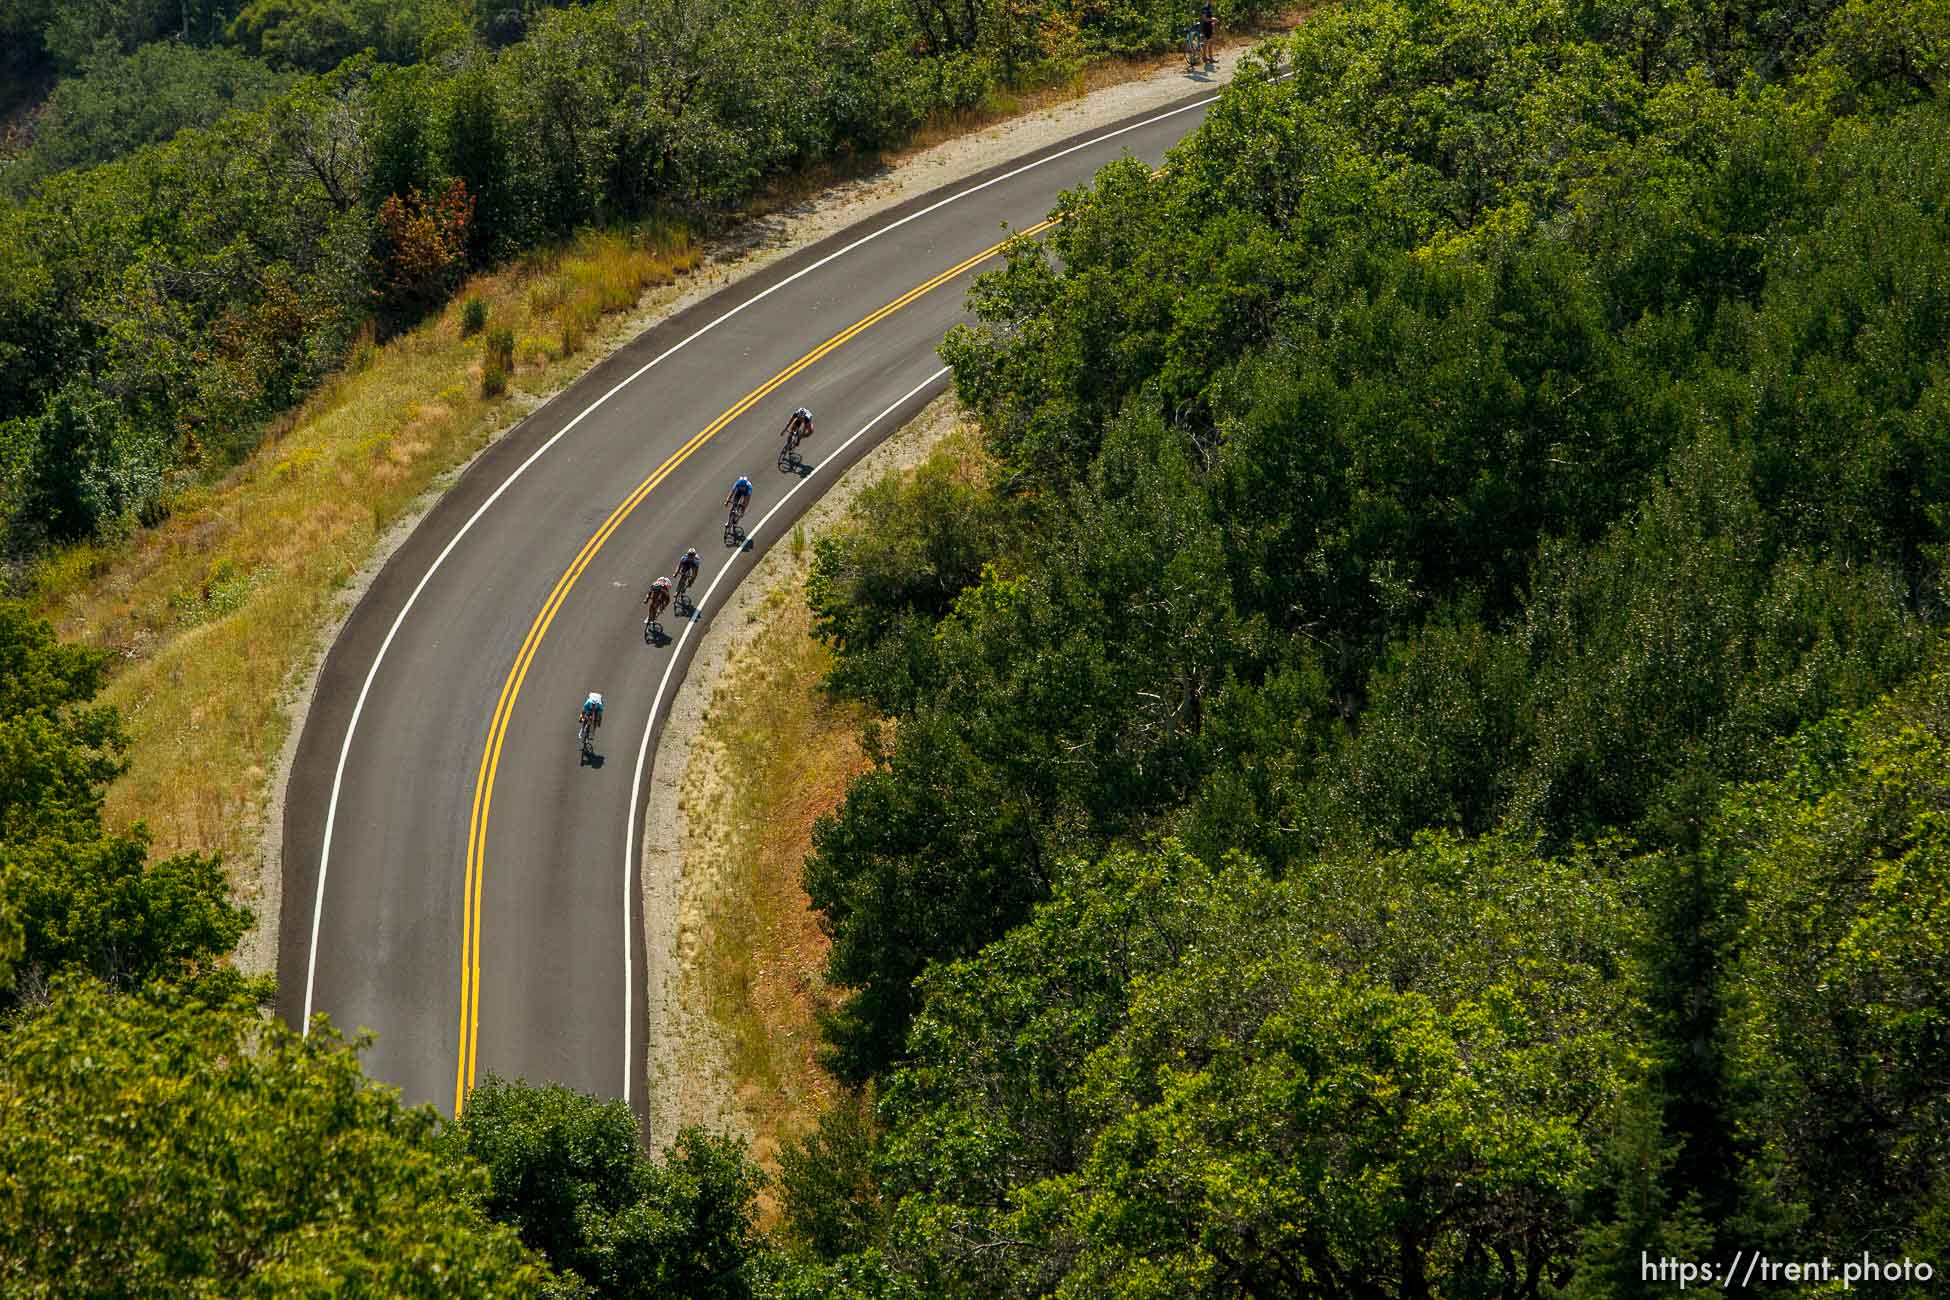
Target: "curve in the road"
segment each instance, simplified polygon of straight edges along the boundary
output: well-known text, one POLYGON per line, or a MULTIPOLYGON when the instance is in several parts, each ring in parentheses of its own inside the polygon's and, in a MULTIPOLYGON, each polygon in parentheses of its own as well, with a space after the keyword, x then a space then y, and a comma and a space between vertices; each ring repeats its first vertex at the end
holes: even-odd
MULTIPOLYGON (((780 386, 859 334, 923 296, 994 256, 1010 241, 1004 239, 936 274, 835 334, 741 397, 640 482, 583 546, 535 618, 505 682, 491 722, 477 782, 468 836, 464 891, 461 1026, 455 1092, 456 1114, 476 1081, 478 1054, 480 931, 478 911, 486 859, 486 829, 502 747, 523 682, 549 628, 575 584, 606 543, 653 490, 714 436, 780 386)), ((1011 238, 1032 237, 1055 223, 1046 219, 1011 238)))
MULTIPOLYGON (((714 574, 684 626, 655 693, 641 735, 632 782, 623 858, 624 923, 627 929, 635 923, 631 905, 635 875, 638 869, 636 837, 643 786, 651 747, 674 674, 693 631, 699 626, 698 612, 708 606, 720 582, 734 570, 735 554, 714 574)), ((882 432, 892 416, 918 397, 937 388, 950 373, 944 366, 890 404, 844 441, 822 466, 815 466, 756 522, 747 534, 747 544, 755 543, 774 517, 817 475, 820 468, 841 458, 859 439, 882 432)), ((626 933, 624 977, 624 1076, 621 1097, 627 1104, 632 1098, 633 965, 629 960, 629 937, 626 933)))
MULTIPOLYGON (((613 448, 628 448, 628 440, 619 443, 619 418, 626 425, 646 413, 654 417, 659 395, 669 408, 695 402, 703 389, 725 377, 723 356, 752 358, 766 338, 787 338, 821 309, 822 304, 871 282, 859 271, 851 272, 854 282, 843 289, 816 290, 810 297, 794 289, 794 304, 783 312, 769 312, 763 328, 736 325, 735 317, 835 261, 870 246, 895 231, 1023 174, 1148 127, 1159 128, 1148 137, 1147 149, 1162 148, 1175 129, 1163 127, 1172 118, 1205 108, 1215 97, 1209 94, 1033 154, 1027 162, 1004 166, 945 195, 912 200, 896 209, 893 218, 858 237, 839 236, 782 264, 767 274, 778 278, 678 339, 610 386, 552 433, 496 483, 479 475, 464 477, 460 489, 432 513, 417 535, 426 541, 410 540, 368 593, 321 671, 319 694, 293 767, 292 796, 287 803, 287 900, 306 898, 311 904, 310 927, 291 924, 294 918, 288 910, 280 970, 285 988, 295 987, 297 973, 303 971, 303 1022, 308 1029, 314 1011, 319 1009, 321 951, 335 972, 335 993, 323 1000, 336 1015, 364 1016, 374 1007, 424 1005, 426 988, 399 988, 415 979, 427 986, 431 973, 426 967, 424 954, 451 942, 437 937, 447 922, 437 901, 439 873, 416 873, 413 852, 442 856, 440 831, 426 829, 423 823, 438 823, 440 806, 458 808, 468 803, 465 790, 456 787, 437 736, 400 739, 397 727, 382 737, 392 748, 395 772, 380 774, 360 769, 380 760, 354 761, 355 743, 370 749, 381 742, 360 739, 361 722, 369 716, 369 705, 387 718, 410 716, 413 692, 431 682, 445 690, 450 677, 456 690, 471 690, 479 674, 477 667, 462 672, 453 669, 494 654, 491 642, 496 638, 488 616, 479 613, 481 596, 492 602, 511 590, 519 599, 519 589, 528 582, 527 571, 535 554, 546 551, 546 537, 561 533, 548 511, 567 511, 572 522, 578 505, 559 480, 574 478, 559 469, 543 475, 543 486, 521 488, 521 498, 513 513, 498 525, 497 551, 512 540, 524 549, 503 559, 484 558, 476 545, 463 560, 460 545, 497 504, 552 451, 568 456, 572 467, 585 455, 615 459, 613 448), (328 900, 328 873, 332 863, 336 835, 347 825, 347 815, 365 838, 354 858, 364 858, 368 873, 356 886, 336 886, 340 901, 333 904, 343 919, 335 921, 329 943, 323 939, 328 900), (597 416, 601 408, 659 365, 677 364, 679 374, 629 417, 597 416), (436 545, 445 520, 456 518, 474 498, 484 495, 407 591, 414 553, 423 556, 436 545), (731 330, 733 342, 713 344, 713 361, 672 363, 672 358, 707 336, 731 330), (559 449, 567 434, 595 416, 605 425, 595 440, 579 439, 577 452, 559 449), (396 672, 381 683, 381 669, 390 653, 407 655, 407 667, 401 671, 414 681, 404 686, 396 672), (426 597, 432 600, 431 629, 423 621, 403 640, 408 618, 426 597), (467 658, 457 659, 442 643, 443 623, 454 623, 452 635, 463 638, 467 658), (315 837, 318 847, 315 888, 305 877, 304 845, 315 837), (342 813, 349 786, 361 787, 359 813, 342 813), (345 701, 351 702, 335 747, 322 729, 346 714, 345 701), (380 623, 386 607, 405 594, 391 620, 380 623), (306 786, 317 792, 330 785, 326 799, 305 799, 306 786), (470 633, 457 616, 469 616, 477 643, 465 644, 470 633), (373 655, 361 675, 357 656, 365 649, 373 655), (375 1002, 375 990, 390 988, 395 992, 375 1002), (436 585, 435 577, 452 566, 448 580, 436 585), (380 626, 386 627, 375 651, 370 648, 380 626), (397 847, 406 856, 390 861, 387 853, 397 847), (401 830, 399 818, 414 823, 401 830), (323 813, 321 834, 316 815, 323 813)), ((565 875, 566 865, 544 858, 528 874, 539 878, 522 882, 517 890, 505 883, 509 872, 491 877, 484 871, 487 815, 500 756, 523 680, 536 659, 542 635, 568 598, 576 579, 594 563, 604 540, 615 533, 617 525, 688 457, 765 395, 822 358, 829 358, 842 344, 930 290, 950 282, 999 250, 999 243, 953 265, 813 348, 694 435, 626 496, 624 505, 610 513, 541 604, 524 645, 502 684, 501 698, 482 744, 474 751, 482 758, 473 786, 477 797, 467 830, 466 878, 459 899, 461 912, 456 929, 463 931, 459 963, 462 965, 463 1005, 457 1051, 449 1060, 454 1061, 455 1109, 464 1103, 477 1063, 482 995, 481 912, 491 879, 502 879, 494 888, 515 900, 496 902, 496 917, 505 917, 509 907, 533 909, 537 900, 580 907, 586 912, 592 904, 578 894, 584 883, 565 875)), ((634 945, 641 935, 632 933, 637 912, 630 906, 631 880, 627 859, 635 854, 636 824, 648 754, 659 719, 666 714, 665 699, 684 661, 691 625, 675 648, 652 695, 628 800, 628 825, 625 826, 624 941, 620 963, 625 971, 622 1094, 628 1098, 634 1073, 630 1036, 635 1019, 629 973, 634 945)), ((536 932, 527 936, 516 935, 517 948, 525 937, 530 951, 516 951, 526 964, 496 978, 501 997, 513 996, 522 1006, 513 1023, 502 1024, 504 1039, 512 1027, 545 1023, 546 1017, 572 1005, 576 993, 560 989, 555 1009, 543 1005, 534 988, 565 973, 587 985, 588 973, 575 969, 580 953, 559 951, 566 923, 528 927, 536 932), (539 940, 556 939, 554 951, 539 940)), ((847 349, 851 361, 829 362, 820 373, 839 367, 826 379, 813 382, 849 396, 879 388, 883 394, 900 390, 886 386, 886 367, 873 360, 885 345, 865 354, 859 348, 847 349)), ((958 239, 982 220, 955 219, 936 234, 901 238, 901 253, 870 257, 868 264, 883 268, 872 274, 884 278, 887 264, 933 252, 940 239, 958 239)), ((572 1071, 591 1063, 560 1052, 593 1052, 587 1044, 557 1048, 553 1057, 498 1048, 500 1063, 495 1068, 523 1067, 558 1078, 565 1062, 572 1071)), ((912 389, 833 452, 825 463, 838 469, 852 445, 882 426, 898 410, 911 405, 910 398, 941 380, 940 371, 912 389)), ((444 1035, 420 1029, 424 1041, 415 1041, 411 1029, 404 1047, 396 1034, 390 1037, 395 1055, 422 1060, 444 1035)), ((642 342, 654 342, 665 330, 656 328, 590 376, 600 384, 604 373, 628 365, 630 353, 643 351, 642 342)), ((698 487, 672 487, 679 494, 671 503, 671 514, 695 508, 698 487)), ((490 452, 476 467, 493 473, 493 464, 520 455, 519 443, 512 437, 500 456, 490 452)), ((905 335, 945 326, 935 322, 939 311, 930 309, 924 322, 905 327, 905 335)), ((546 407, 530 419, 539 434, 558 418, 546 407)), ((734 554, 713 579, 712 588, 732 574, 743 553, 734 554)), ((811 480, 801 480, 762 520, 761 527, 811 480)), ((555 817, 558 831, 579 829, 573 811, 555 817)), ((681 331, 687 317, 709 315, 712 308, 701 304, 672 323, 681 331)), ((428 1099, 425 1079, 409 1088, 414 1100, 428 1099)), ((392 1013, 408 1023, 424 1019, 419 1011, 392 1013)), ((576 796, 568 785, 558 791, 561 798, 591 798, 576 796)), ((559 855, 577 856, 574 845, 562 845, 559 855)), ((524 790, 532 799, 548 797, 548 791, 524 790)), ((394 1026, 383 1025, 382 1048, 394 1026)), ((913 352, 919 339, 902 345, 913 352)), ((573 944, 586 927, 569 936, 573 944)), ((546 845, 547 826, 538 826, 546 845)), ((1019 196, 1003 209, 1022 202, 1019 196)), ((545 768, 536 769, 549 782, 545 768)), ((511 1013, 500 1013, 506 1023, 511 1013)))

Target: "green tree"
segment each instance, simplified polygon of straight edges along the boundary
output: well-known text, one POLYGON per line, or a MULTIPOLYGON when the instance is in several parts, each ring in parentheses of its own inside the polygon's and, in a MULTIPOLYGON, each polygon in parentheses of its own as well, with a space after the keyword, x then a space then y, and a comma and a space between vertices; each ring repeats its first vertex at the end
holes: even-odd
POLYGON ((17 602, 0 602, 0 843, 20 843, 40 836, 99 826, 103 785, 122 771, 123 732, 113 708, 92 703, 107 677, 108 657, 101 652, 60 643, 49 623, 33 616, 17 602))
POLYGON ((839 813, 818 823, 804 881, 834 936, 828 967, 834 981, 859 991, 831 1024, 845 1077, 862 1081, 896 1057, 912 1005, 911 982, 928 960, 971 954, 1019 921, 1047 889, 1047 863, 1060 853, 1097 852, 1112 838, 1148 825, 1199 776, 1198 736, 1205 708, 1224 683, 1220 664, 1248 656, 1257 638, 1234 611, 1219 577, 1224 568, 1186 450, 1158 421, 1134 415, 1113 427, 1107 455, 1085 487, 1043 505, 1065 531, 1056 562, 1039 565, 1030 581, 991 569, 982 583, 963 592, 933 637, 941 688, 903 721, 885 765, 859 779, 839 813))
POLYGON ((437 191, 438 121, 433 117, 441 92, 441 79, 433 68, 418 64, 407 68, 376 68, 372 79, 365 132, 372 156, 366 176, 365 207, 376 212, 388 197, 408 195, 415 187, 428 194, 437 191))
POLYGON ((73 541, 126 525, 160 500, 168 450, 156 438, 133 424, 120 406, 83 382, 66 385, 50 402, 29 433, 35 449, 18 526, 35 530, 48 540, 73 541))
POLYGON ((1752 1216, 1788 1240, 1827 1243, 1844 1250, 1899 1251, 1928 1231, 1950 1188, 1950 1052, 1945 1049, 1950 980, 1944 956, 1950 932, 1950 675, 1940 659, 1919 681, 1873 709, 1809 730, 1791 748, 1791 765, 1779 780, 1735 791, 1714 838, 1738 887, 1737 942, 1729 959, 1727 1048, 1746 1094, 1739 1118, 1761 1147, 1745 1171, 1752 1216))
POLYGON ((511 1231, 489 1221, 477 1204, 487 1185, 479 1168, 436 1153, 432 1111, 401 1109, 393 1093, 366 1080, 354 1053, 321 1023, 309 1038, 261 1017, 250 1001, 209 1002, 166 990, 116 998, 88 980, 57 983, 48 1004, 20 1013, 0 1038, 0 1184, 8 1189, 0 1216, 0 1267, 11 1295, 271 1295, 528 1296, 548 1277, 511 1231))
MULTIPOLYGON (((98 834, 94 839, 45 839, 0 845, 0 869, 9 879, 9 900, 25 935, 19 966, 37 985, 51 972, 80 969, 118 989, 131 990, 157 979, 183 981, 210 976, 228 984, 232 978, 220 965, 250 925, 250 913, 229 900, 229 881, 219 859, 195 853, 151 861, 147 836, 139 830, 129 835, 98 834)), ((15 1000, 0 994, 0 1007, 15 1000)))
POLYGON ((325 73, 362 51, 371 50, 383 62, 408 65, 420 59, 424 42, 457 10, 446 0, 259 0, 249 0, 228 27, 227 40, 277 66, 325 73))
POLYGON ((0 880, 5 883, 0 966, 15 965, 14 979, 0 981, 0 1008, 37 994, 51 976, 76 969, 127 990, 155 981, 205 977, 235 985, 217 967, 249 924, 249 913, 229 900, 229 881, 216 859, 193 854, 151 862, 143 829, 124 835, 106 833, 101 823, 102 787, 121 770, 122 731, 113 710, 92 703, 106 668, 105 655, 58 643, 50 626, 11 603, 0 603, 0 822, 0 880))
POLYGON ((466 1166, 485 1165, 489 1183, 484 1208, 572 1281, 578 1278, 606 1297, 694 1296, 732 1298, 752 1294, 748 1265, 761 1246, 755 1227, 755 1197, 762 1177, 734 1142, 686 1129, 656 1163, 642 1150, 635 1118, 625 1103, 603 1102, 555 1085, 533 1087, 491 1076, 471 1093, 466 1108, 442 1137, 443 1149, 466 1166))
POLYGON ((1550 862, 1520 839, 1427 839, 1402 854, 1340 858, 1277 885, 1243 862, 1214 871, 1172 847, 1069 867, 1032 921, 975 958, 930 972, 907 1063, 891 1077, 883 1105, 882 1192, 899 1200, 881 1254, 925 1290, 961 1294, 1322 1295, 1539 1294, 1565 1277, 1578 1246, 1578 1205, 1601 1169, 1600 1150, 1632 1076, 1632 920, 1615 858, 1602 852, 1550 862))
POLYGON ((819 1260, 830 1263, 873 1248, 885 1234, 888 1208, 881 1194, 874 1155, 877 1136, 867 1098, 859 1092, 846 1092, 820 1118, 815 1130, 782 1149, 778 1182, 787 1240, 819 1260))
POLYGON ((118 56, 92 65, 85 75, 61 80, 34 117, 31 148, 8 164, 3 174, 7 192, 17 198, 31 191, 45 176, 65 169, 88 166, 118 158, 143 145, 169 139, 185 127, 207 126, 227 111, 256 109, 285 87, 289 80, 236 51, 162 42, 146 45, 127 57, 118 56))
POLYGON ((845 530, 824 532, 814 540, 807 594, 816 632, 838 652, 827 684, 891 714, 910 710, 932 684, 932 632, 960 595, 982 579, 984 567, 1003 550, 1009 533, 1006 509, 961 458, 946 452, 929 457, 908 480, 887 478, 868 486, 849 508, 845 530))
POLYGON ((138 47, 166 33, 178 8, 166 0, 66 0, 46 5, 46 24, 41 35, 46 49, 63 72, 80 70, 97 58, 133 53, 138 47))

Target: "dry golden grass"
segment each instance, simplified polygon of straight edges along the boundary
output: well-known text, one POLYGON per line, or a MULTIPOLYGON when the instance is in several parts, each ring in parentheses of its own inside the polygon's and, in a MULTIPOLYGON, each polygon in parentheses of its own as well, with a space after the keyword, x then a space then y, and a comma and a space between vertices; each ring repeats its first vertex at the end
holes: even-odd
POLYGON ((763 624, 721 676, 710 713, 711 740, 723 748, 717 765, 721 784, 708 812, 717 822, 708 831, 723 865, 707 919, 701 975, 712 1019, 721 1029, 740 1101, 754 1127, 752 1155, 770 1169, 784 1140, 805 1132, 831 1103, 834 1084, 818 1064, 817 1012, 834 1001, 822 977, 828 942, 801 886, 801 865, 810 851, 813 822, 840 803, 850 782, 868 765, 861 745, 864 717, 857 707, 834 703, 817 685, 830 664, 829 650, 811 635, 810 611, 795 588, 776 591, 757 614, 763 624))
MULTIPOLYGON (((788 578, 752 604, 745 617, 752 630, 721 670, 684 779, 682 799, 689 916, 697 942, 684 945, 700 1002, 722 1048, 723 1089, 736 1095, 756 1162, 774 1174, 782 1146, 809 1131, 836 1100, 836 1084, 819 1065, 818 1012, 836 1006, 842 994, 827 985, 823 975, 829 943, 800 884, 816 818, 840 807, 853 780, 870 766, 862 740, 871 722, 889 739, 895 720, 874 717, 864 705, 836 701, 817 686, 832 665, 832 651, 813 635, 811 613, 797 582, 788 578)), ((980 480, 993 470, 978 429, 949 397, 932 404, 883 449, 883 473, 908 477, 926 463, 980 480)), ((809 540, 803 524, 790 534, 791 571, 803 570, 809 540)), ((776 1187, 760 1196, 761 1223, 777 1223, 776 1187)))
POLYGON ((130 771, 108 791, 108 813, 113 824, 149 823, 161 852, 213 851, 235 858, 253 842, 270 772, 291 722, 278 703, 330 616, 336 594, 372 559, 376 542, 442 473, 463 463, 525 408, 519 392, 545 392, 572 379, 591 359, 580 353, 604 317, 633 308, 643 292, 695 266, 699 253, 686 231, 662 228, 645 233, 592 235, 468 282, 440 316, 380 346, 355 346, 353 364, 330 380, 251 457, 219 481, 183 493, 166 521, 115 547, 83 546, 48 559, 35 576, 35 600, 66 638, 115 651, 120 665, 103 698, 120 707, 131 731, 130 771), (480 396, 484 333, 462 338, 462 305, 470 295, 487 302, 490 331, 504 326, 535 344, 518 347, 510 397, 491 401, 480 396))

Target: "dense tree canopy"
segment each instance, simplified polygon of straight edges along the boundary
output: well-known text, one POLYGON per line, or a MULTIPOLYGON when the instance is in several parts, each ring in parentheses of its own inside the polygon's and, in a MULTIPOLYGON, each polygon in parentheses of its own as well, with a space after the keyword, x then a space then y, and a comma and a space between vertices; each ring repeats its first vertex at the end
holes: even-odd
POLYGON ((86 74, 60 81, 32 119, 32 146, 0 170, 7 192, 17 199, 26 196, 51 174, 115 160, 146 144, 168 140, 185 127, 207 127, 229 111, 257 109, 289 82, 262 63, 227 48, 197 48, 168 41, 143 46, 132 55, 107 57, 92 64, 86 74))
MULTIPOLYGON (((1949 877, 1950 657, 1944 596, 1950 529, 1950 22, 1921 0, 1756 4, 1350 0, 1262 51, 1160 175, 1127 160, 1062 200, 1050 238, 1014 247, 944 350, 983 439, 867 492, 853 526, 815 544, 807 598, 836 659, 828 686, 879 709, 870 769, 816 831, 804 883, 831 936, 830 1064, 854 1090, 782 1163, 786 1256, 753 1229, 756 1174, 734 1145, 693 1132, 653 1160, 623 1107, 492 1080, 448 1131, 361 1082, 351 1053, 256 1020, 250 987, 218 966, 243 924, 214 861, 148 861, 144 839, 100 826, 100 788, 121 762, 116 720, 91 704, 103 664, 0 608, 0 963, 14 976, 0 1033, 0 1263, 11 1294, 70 1276, 122 1292, 354 1289, 756 1296, 1639 1296, 1643 1255, 1945 1259, 1950 1243, 1949 877)), ((16 547, 101 531, 156 507, 168 474, 238 450, 327 367, 371 311, 392 322, 437 301, 455 270, 591 222, 732 210, 769 176, 840 150, 874 148, 1005 80, 1168 35, 1167 9, 869 4, 516 3, 447 23, 442 8, 264 0, 180 14, 189 46, 238 41, 278 67, 319 70, 239 114, 165 94, 126 137, 162 140, 100 167, 34 174, 0 222, 0 481, 16 547)), ((8 12, 66 67, 117 68, 165 19, 131 0, 8 12)), ((125 147, 75 111, 77 158, 125 147)), ((77 105, 115 102, 105 81, 63 88, 77 105)), ((165 82, 209 51, 149 57, 165 82)))
POLYGON ((491 1076, 471 1093, 465 1113, 442 1136, 443 1149, 470 1164, 486 1166, 490 1189, 483 1205, 493 1218, 518 1230, 522 1240, 560 1271, 565 1295, 585 1286, 604 1297, 690 1296, 705 1300, 735 1300, 752 1294, 754 1259, 761 1245, 753 1222, 759 1175, 736 1144, 691 1128, 683 1132, 659 1164, 644 1153, 635 1117, 625 1102, 604 1103, 557 1086, 530 1087, 491 1076))
POLYGON ((1192 1294, 1332 1294, 1355 1280, 1406 1295, 1419 1275, 1438 1293, 1530 1294, 1576 1250, 1565 1208, 1588 1187, 1630 1073, 1632 991, 1624 970, 1633 935, 1616 861, 1544 862, 1520 842, 1467 843, 1430 837, 1403 854, 1323 863, 1304 880, 1275 883, 1244 861, 1213 872, 1174 845, 1068 868, 1035 918, 971 961, 938 968, 923 981, 926 1006, 910 1039, 914 1060, 894 1075, 881 1111, 893 1129, 882 1156, 883 1194, 899 1197, 887 1256, 927 1293, 1192 1294))
POLYGON ((1801 1231, 1933 1259, 1949 1242, 1942 1210, 1950 1159, 1950 963, 1945 960, 1950 897, 1950 670, 1942 666, 1874 710, 1811 730, 1790 750, 1790 765, 1777 781, 1743 787, 1732 797, 1713 847, 1727 856, 1738 925, 1736 958, 1727 974, 1729 1049, 1741 1076, 1752 1081, 1742 1116, 1763 1160, 1782 1172, 1778 1182, 1748 1192, 1784 1203, 1778 1212, 1801 1231))
POLYGON ((392 1092, 366 1081, 355 1054, 328 1031, 305 1037, 260 1017, 250 1001, 206 1002, 172 991, 117 997, 88 981, 72 981, 0 1032, 0 1278, 8 1295, 269 1296, 345 1294, 531 1296, 547 1273, 510 1232, 489 1222, 476 1203, 486 1184, 478 1167, 441 1159, 434 1145, 432 1112, 402 1110, 392 1092))
POLYGON ((1239 78, 1160 175, 1126 161, 1060 202, 1061 225, 976 286, 976 320, 943 348, 991 455, 975 480, 939 465, 892 484, 862 527, 818 546, 807 594, 838 659, 828 684, 892 715, 877 762, 818 831, 804 879, 833 936, 829 973, 852 994, 827 1027, 835 1068, 879 1099, 868 1123, 841 1112, 788 1162, 787 1199, 801 1247, 854 1276, 960 1294, 1639 1295, 1638 1252, 1932 1250, 1950 1197, 1936 1048, 1945 998, 1937 852, 1944 562, 1950 554, 1950 235, 1941 15, 1928 5, 1496 5, 1467 0, 1368 0, 1321 13, 1239 78))

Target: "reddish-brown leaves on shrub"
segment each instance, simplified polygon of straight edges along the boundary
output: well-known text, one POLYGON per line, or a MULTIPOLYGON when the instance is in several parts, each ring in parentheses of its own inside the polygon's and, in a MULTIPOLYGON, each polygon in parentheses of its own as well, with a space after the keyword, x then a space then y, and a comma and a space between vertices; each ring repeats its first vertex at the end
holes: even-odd
POLYGON ((391 310, 410 318, 445 299, 465 267, 468 231, 473 215, 475 201, 462 180, 453 177, 443 189, 429 195, 414 186, 406 196, 392 195, 382 203, 377 215, 386 282, 381 298, 391 310))

